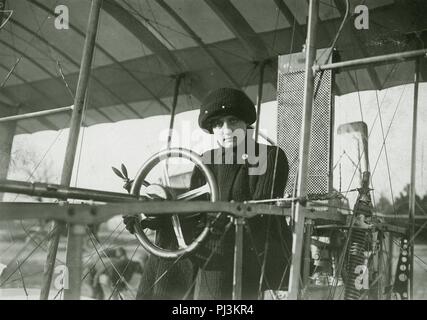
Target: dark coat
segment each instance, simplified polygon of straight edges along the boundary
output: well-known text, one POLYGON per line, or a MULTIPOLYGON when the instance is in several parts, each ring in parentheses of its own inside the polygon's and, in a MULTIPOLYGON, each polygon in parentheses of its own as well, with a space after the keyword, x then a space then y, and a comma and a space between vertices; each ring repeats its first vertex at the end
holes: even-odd
MULTIPOLYGON (((243 299, 257 299, 260 290, 259 285, 262 267, 265 263, 265 271, 260 291, 270 289, 286 289, 290 263, 292 235, 284 217, 270 216, 257 216, 247 220, 245 225, 243 263, 243 299), (267 245, 267 255, 264 262, 264 254, 267 245)), ((250 170, 258 166, 250 157, 243 163, 238 164, 209 164, 219 186, 219 201, 239 201, 267 199, 283 197, 284 191, 288 176, 288 163, 285 153, 278 147, 261 145, 265 148, 265 158, 260 158, 262 169, 258 172, 250 170)), ((195 298, 200 299, 230 299, 232 291, 233 257, 234 249, 234 227, 230 228, 225 235, 223 231, 230 219, 225 213, 214 226, 214 232, 195 254, 197 266, 205 268, 199 272, 195 298), (210 261, 205 262, 210 256, 210 261)), ((199 170, 195 170, 192 179, 192 188, 204 184, 204 180, 199 170)), ((211 155, 210 159, 224 158, 221 149, 210 150, 211 155)), ((233 163, 242 156, 236 149, 233 163)), ((204 153, 203 158, 209 159, 204 153)), ((256 155, 259 149, 257 144, 256 155)))
MULTIPOLYGON (((140 286, 140 298, 173 299, 181 299, 193 283, 193 278, 197 276, 194 298, 199 299, 230 299, 232 291, 233 257, 234 247, 234 226, 225 233, 225 227, 231 219, 223 213, 213 226, 213 231, 208 238, 192 256, 176 263, 151 256, 140 286), (154 286, 154 281, 162 275, 162 279, 154 286), (163 275, 165 270, 170 270, 169 274, 163 275)), ((239 150, 234 150, 232 164, 225 164, 223 148, 208 151, 201 156, 211 170, 218 184, 220 201, 240 201, 266 199, 282 197, 288 176, 288 164, 286 156, 281 148, 256 144, 256 152, 265 150, 264 156, 258 165, 250 156, 244 162, 239 150), (260 166, 261 170, 257 173, 254 169, 260 166)), ((272 289, 286 289, 288 280, 292 236, 284 217, 270 216, 257 216, 247 220, 245 225, 243 267, 243 299, 257 299, 262 266, 265 270, 261 290, 272 289), (267 256, 263 255, 267 247, 267 256)), ((196 234, 204 224, 206 215, 201 215, 198 221, 186 221, 183 226, 185 236, 189 239, 196 234)), ((191 180, 191 190, 205 184, 205 179, 200 170, 196 167, 193 172, 191 180)), ((169 230, 162 230, 163 234, 159 240, 165 246, 174 246, 173 232, 169 230)))

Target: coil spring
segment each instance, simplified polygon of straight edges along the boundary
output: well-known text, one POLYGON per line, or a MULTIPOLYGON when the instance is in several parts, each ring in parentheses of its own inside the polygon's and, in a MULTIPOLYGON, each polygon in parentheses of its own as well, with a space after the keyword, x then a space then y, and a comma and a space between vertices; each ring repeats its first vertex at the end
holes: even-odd
POLYGON ((358 279, 356 278, 360 277, 360 273, 356 272, 356 267, 365 265, 365 254, 367 245, 368 237, 368 231, 361 229, 353 229, 350 236, 350 241, 349 250, 347 254, 347 260, 345 288, 344 300, 359 300, 361 296, 361 290, 357 288, 355 284, 358 279))

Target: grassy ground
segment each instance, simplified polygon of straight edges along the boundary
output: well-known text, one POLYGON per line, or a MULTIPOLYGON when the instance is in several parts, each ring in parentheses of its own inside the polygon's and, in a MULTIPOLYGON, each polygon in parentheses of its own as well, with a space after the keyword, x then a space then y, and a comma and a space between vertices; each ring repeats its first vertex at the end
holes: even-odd
MULTIPOLYGON (((25 290, 31 295, 31 289, 41 289, 43 268, 46 257, 47 248, 45 244, 38 247, 33 241, 25 241, 25 236, 14 236, 13 242, 3 236, 0 242, 0 264, 7 265, 0 278, 1 288, 16 288, 13 295, 18 294, 25 298, 25 290), (18 263, 22 262, 26 259, 21 268, 17 269, 18 263)), ((427 300, 427 243, 415 245, 414 274, 414 295, 415 299, 427 300)), ((147 255, 141 247, 134 253, 137 243, 134 237, 125 232, 121 233, 119 237, 115 238, 112 246, 111 243, 110 232, 100 232, 100 243, 104 243, 103 249, 109 246, 114 247, 123 247, 126 251, 129 258, 134 254, 133 258, 134 261, 143 261, 147 255)), ((101 263, 92 243, 87 239, 85 246, 84 258, 83 258, 85 269, 84 274, 86 274, 90 265, 97 261, 97 265, 101 267, 101 263)), ((124 299, 132 299, 136 294, 140 276, 136 273, 128 283, 130 289, 123 292, 124 299)), ((63 265, 65 260, 66 246, 65 238, 63 238, 60 243, 58 251, 57 261, 56 265, 63 265)), ((91 297, 93 292, 87 277, 82 285, 82 296, 91 297)), ((60 298, 54 279, 51 289, 52 298, 58 293, 57 299, 60 298)), ((9 298, 3 296, 0 291, 0 298, 9 298)), ((101 246, 97 245, 98 252, 101 246)), ((54 277, 54 278, 60 273, 56 273, 54 277)))
MULTIPOLYGON (((21 294, 25 297, 25 290, 30 293, 30 289, 41 288, 43 271, 45 261, 47 252, 47 244, 45 240, 41 245, 36 245, 44 237, 37 237, 32 240, 25 240, 25 236, 15 235, 13 241, 3 236, 3 241, 0 241, 0 264, 7 265, 0 278, 1 288, 22 288, 21 294), (19 269, 18 264, 24 262, 19 269)), ((101 232, 99 239, 100 243, 95 243, 99 253, 102 249, 123 247, 125 249, 129 258, 133 256, 132 261, 143 261, 146 256, 145 251, 141 248, 135 251, 138 244, 134 237, 126 232, 121 233, 119 237, 114 237, 120 232, 118 231, 109 239, 111 232, 101 232), (114 242, 110 241, 114 238, 114 242)), ((95 262, 97 268, 103 268, 102 262, 107 265, 111 265, 106 257, 102 255, 103 259, 101 261, 97 252, 94 248, 93 243, 86 237, 83 256, 84 275, 86 276, 82 284, 82 296, 91 297, 93 293, 90 278, 89 271, 95 262)), ((66 251, 66 238, 62 236, 58 249, 56 267, 65 265, 66 251)), ((128 284, 130 288, 129 292, 124 292, 124 295, 129 298, 136 295, 140 275, 136 274, 128 284)), ((54 297, 58 292, 58 299, 62 293, 58 291, 58 279, 55 284, 56 277, 60 275, 59 269, 54 275, 51 288, 51 293, 54 297)))

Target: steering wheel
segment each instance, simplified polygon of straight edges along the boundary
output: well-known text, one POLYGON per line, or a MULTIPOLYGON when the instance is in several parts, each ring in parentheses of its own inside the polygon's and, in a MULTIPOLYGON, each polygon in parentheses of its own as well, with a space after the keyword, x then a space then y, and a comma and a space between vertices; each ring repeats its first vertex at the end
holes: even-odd
MULTIPOLYGON (((145 179, 150 172, 159 162, 168 158, 184 158, 194 163, 201 171, 208 183, 200 187, 184 193, 176 197, 176 200, 188 200, 199 196, 203 194, 210 194, 210 201, 215 202, 218 198, 218 186, 212 173, 208 167, 203 162, 201 157, 190 150, 178 148, 160 151, 147 160, 138 172, 136 176, 130 193, 139 197, 142 184, 147 186, 145 179)), ((201 233, 189 244, 186 243, 183 235, 180 220, 178 215, 172 215, 172 224, 178 245, 178 250, 171 250, 162 248, 153 243, 144 232, 139 223, 135 223, 135 236, 143 247, 149 252, 159 257, 166 258, 177 258, 190 253, 196 249, 199 245, 208 235, 210 227, 207 221, 205 226, 201 233)))

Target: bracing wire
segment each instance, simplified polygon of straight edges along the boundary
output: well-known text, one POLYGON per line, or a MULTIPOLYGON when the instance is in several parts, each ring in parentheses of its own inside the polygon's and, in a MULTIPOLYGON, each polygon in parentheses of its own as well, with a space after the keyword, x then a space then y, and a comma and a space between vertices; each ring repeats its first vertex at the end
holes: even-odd
MULTIPOLYGON (((153 15, 154 20, 151 20, 142 15, 141 13, 125 0, 121 0, 127 5, 130 13, 137 18, 141 19, 141 20, 153 30, 157 33, 155 36, 159 35, 162 39, 158 41, 166 42, 169 47, 175 49, 174 45, 165 37, 159 29, 158 27, 160 26, 157 22, 154 17, 154 12, 153 15), (154 26, 157 25, 157 28, 154 26)), ((159 66, 159 67, 162 65, 159 57, 156 55, 159 66)), ((151 8, 150 9, 152 12, 151 8)))
MULTIPOLYGON (((406 87, 405 85, 401 93, 394 111, 392 117, 392 118, 386 132, 385 139, 383 140, 386 140, 390 132, 390 130, 398 109, 403 96, 406 89, 406 87)), ((375 172, 379 161, 379 156, 376 160, 373 170, 371 175, 373 176, 375 172)), ((382 145, 380 150, 379 155, 381 155, 384 145, 382 145)))
POLYGON ((384 148, 384 150, 386 161, 388 176, 390 190, 392 199, 392 203, 394 203, 394 197, 392 185, 391 176, 390 167, 386 145, 386 137, 384 131, 383 123, 381 113, 380 106, 378 98, 378 94, 376 90, 375 92, 379 118, 382 135, 383 142, 382 145, 384 148))
MULTIPOLYGON (((138 244, 135 249, 128 262, 123 271, 123 275, 126 271, 140 246, 140 244, 138 244)), ((126 282, 124 278, 123 280, 121 276, 117 281, 113 288, 113 289, 109 298, 107 299, 110 300, 114 295, 115 291, 116 291, 118 286, 120 283, 120 281, 125 281, 126 284, 126 282)), ((123 300, 121 297, 120 293, 119 296, 122 300, 123 300)), ((133 292, 132 290, 131 292, 133 292)))
MULTIPOLYGON (((330 58, 333 52, 333 48, 334 48, 339 37, 347 20, 349 13, 350 6, 349 5, 349 0, 345 0, 346 2, 346 10, 344 16, 336 34, 329 48, 332 48, 332 50, 329 50, 328 56, 327 57, 325 61, 328 61, 330 58)), ((324 51, 319 57, 317 60, 321 60, 320 59, 326 51, 324 51)))
MULTIPOLYGON (((245 75, 240 82, 242 84, 241 87, 248 87, 248 84, 250 80, 254 77, 254 74, 257 68, 257 65, 254 64, 245 75)), ((247 88, 246 89, 247 91, 247 88)))
MULTIPOLYGON (((345 192, 344 196, 346 197, 348 193, 351 188, 351 183, 352 185, 353 180, 358 169, 358 167, 357 166, 353 172, 352 176, 348 185, 347 191, 345 192)), ((398 63, 395 63, 389 72, 386 77, 387 80, 393 72, 394 73, 397 69, 398 63)), ((368 138, 369 138, 372 132, 372 130, 376 123, 376 121, 378 117, 378 112, 369 130, 368 134, 368 138)), ((358 165, 359 167, 360 166, 361 160, 364 155, 364 152, 362 151, 358 160, 358 165)), ((381 104, 385 99, 386 96, 389 91, 389 89, 387 89, 386 92, 383 97, 381 104)), ((382 87, 384 87, 385 82, 384 82, 382 87)))
MULTIPOLYGON (((257 258, 258 265, 260 266, 261 270, 266 266, 262 267, 265 263, 263 258, 263 263, 261 263, 260 258, 260 257, 262 253, 258 252, 257 248, 252 231, 251 227, 247 224, 245 224, 245 227, 248 233, 249 238, 251 245, 251 247, 254 251, 257 258)), ((267 277, 263 277, 263 270, 261 274, 260 278, 261 286, 263 282, 265 282, 269 290, 276 290, 276 288, 273 288, 270 284, 270 282, 267 277)), ((282 238, 281 241, 282 246, 281 247, 283 251, 284 249, 287 256, 291 251, 284 240, 282 238)), ((282 280, 284 279, 288 268, 289 268, 290 262, 289 260, 286 266, 282 275, 282 280)), ((260 285, 258 291, 260 295, 261 293, 261 289, 260 285)), ((273 298, 275 299, 277 298, 273 292, 273 298)), ((264 250, 264 254, 263 257, 265 257, 266 253, 264 250)))
MULTIPOLYGON (((36 61, 51 62, 56 62, 57 72, 58 72, 60 76, 62 81, 69 93, 71 98, 74 100, 74 94, 67 81, 66 81, 62 66, 59 59, 55 59, 53 56, 52 51, 52 46, 47 42, 46 42, 49 49, 49 56, 48 58, 38 57, 32 57, 32 59, 36 61)), ((29 47, 30 44, 31 43, 22 37, 15 34, 10 30, 5 29, 13 36, 13 37, 19 39, 24 42, 26 42, 29 47)), ((15 68, 18 62, 21 58, 19 58, 8 74, 7 77, 8 78, 15 68)), ((47 54, 39 48, 33 46, 34 49, 38 51, 47 56, 47 54)), ((38 33, 33 35, 35 37, 39 37, 38 33)), ((11 55, 1 55, 4 56, 13 56, 11 55)), ((39 22, 38 24, 40 29, 41 29, 39 22)))
MULTIPOLYGON (((169 88, 170 82, 173 80, 171 80, 163 86, 159 92, 159 96, 167 89, 169 88)), ((94 267, 95 269, 96 263, 94 263, 91 269, 87 271, 88 272, 84 275, 82 280, 84 280, 89 274, 94 267)), ((114 238, 117 238, 125 229, 124 227, 121 232, 114 238)), ((95 255, 97 253, 95 252, 94 252, 89 259, 95 255)), ((153 103, 155 102, 153 101, 145 108, 147 108, 153 103)), ((116 228, 117 228, 121 225, 119 223, 116 228)), ((89 260, 87 261, 89 264, 89 260)))
POLYGON ((28 291, 27 291, 24 277, 22 273, 20 265, 19 260, 16 261, 17 264, 20 277, 22 285, 23 285, 23 289, 28 300, 29 293, 28 295, 28 291))
MULTIPOLYGON (((263 257, 263 261, 261 262, 259 257, 263 253, 259 253, 257 249, 256 245, 250 226, 247 224, 245 224, 245 227, 248 232, 249 238, 251 243, 251 247, 254 251, 256 255, 257 260, 256 258, 258 264, 261 269, 261 272, 259 280, 258 293, 258 299, 260 299, 260 296, 262 292, 262 285, 264 282, 266 283, 268 288, 273 291, 273 299, 276 300, 278 299, 274 293, 274 289, 270 284, 268 278, 264 276, 265 269, 266 253, 267 255, 266 247, 268 250, 268 244, 269 242, 267 237, 266 239, 266 243, 264 249, 263 257)), ((269 231, 270 225, 270 220, 269 218, 267 222, 268 224, 266 232, 268 235, 269 231)))
MULTIPOLYGON (((59 130, 55 138, 46 151, 43 155, 42 157, 35 167, 34 167, 26 181, 28 182, 29 180, 33 178, 35 173, 44 160, 47 155, 59 138, 63 131, 64 130, 59 130)), ((13 201, 14 203, 16 200, 19 196, 19 194, 17 194, 13 201)))
MULTIPOLYGON (((154 28, 153 24, 154 25, 156 25, 165 29, 167 29, 175 33, 188 38, 194 39, 195 38, 191 35, 187 33, 180 30, 178 30, 170 26, 148 18, 140 13, 141 9, 140 11, 137 10, 130 4, 125 0, 122 0, 127 6, 131 14, 142 19, 145 23, 149 24, 151 28, 155 29, 155 30, 160 33, 159 30, 154 28)), ((221 51, 229 55, 233 56, 242 60, 249 61, 250 63, 251 59, 250 58, 242 56, 231 50, 227 50, 221 47, 214 43, 210 43, 209 45, 216 49, 221 51)))
MULTIPOLYGON (((51 45, 47 45, 48 51, 49 52, 48 56, 49 56, 51 61, 56 61, 58 69, 61 79, 70 95, 70 96, 74 101, 74 95, 67 82, 63 73, 62 67, 59 61, 53 57, 53 53, 51 45)), ((42 26, 39 22, 36 14, 34 14, 35 20, 38 26, 38 30, 40 30, 40 34, 44 39, 44 35, 42 31, 42 26)), ((30 3, 27 2, 27 4, 28 8, 34 12, 33 8, 31 7, 30 3)), ((34 39, 35 35, 29 43, 29 46, 34 39)))
MULTIPOLYGON (((397 104, 395 109, 391 120, 386 132, 383 144, 382 143, 381 148, 378 156, 375 163, 374 167, 372 171, 371 178, 373 177, 377 167, 381 155, 384 147, 385 147, 385 143, 387 139, 392 125, 394 120, 397 113, 397 111, 400 105, 401 100, 406 89, 406 87, 404 87, 401 93, 397 104)), ((393 193, 392 194, 392 204, 394 213, 396 216, 397 212, 395 207, 395 203, 393 193)), ((390 178, 390 173, 388 168, 388 174, 390 178)), ((391 181, 388 182, 391 184, 391 181)))
MULTIPOLYGON (((54 141, 48 149, 37 166, 35 168, 28 179, 31 179, 34 173, 42 162, 45 157, 50 150, 51 148, 59 137, 62 132, 62 130, 60 130, 60 131, 57 135, 56 139, 54 141)), ((64 78, 64 77, 61 66, 60 65, 58 60, 58 65, 60 74, 70 94, 73 98, 74 100, 74 96, 71 91, 71 90, 68 85, 64 78)), ((42 27, 43 26, 38 23, 39 29, 40 31, 42 27)), ((28 234, 27 229, 26 231, 24 227, 24 231, 28 234)), ((14 199, 16 200, 18 196, 14 199)), ((21 224, 22 226, 22 222, 21 220, 21 224)), ((16 63, 15 66, 13 67, 16 67, 16 63)), ((29 44, 31 43, 30 41, 29 44)))
POLYGON ((71 88, 70 87, 65 77, 63 70, 63 68, 59 60, 56 60, 57 68, 61 78, 70 95, 74 102, 75 95, 71 88))
POLYGON ((354 74, 356 80, 357 88, 356 87, 357 91, 359 104, 359 109, 362 123, 364 121, 363 114, 361 98, 360 94, 358 78, 357 77, 357 72, 355 69, 354 74))
POLYGON ((153 283, 148 289, 144 289, 147 291, 145 292, 150 292, 174 267, 183 257, 184 256, 180 256, 177 258, 161 273, 153 283))
MULTIPOLYGON (((13 71, 17 66, 28 49, 32 41, 34 40, 35 36, 32 36, 32 37, 25 48, 22 51, 23 54, 18 58, 16 62, 11 71, 11 74, 13 71)), ((40 24, 37 20, 38 28, 35 32, 37 34, 41 33, 41 29, 49 17, 49 12, 41 23, 40 24)), ((56 1, 54 5, 55 7, 59 1, 60 0, 56 0, 56 1)), ((13 41, 14 42, 13 32, 11 32, 13 41)), ((1 85, 4 86, 5 83, 1 85)), ((32 9, 31 6, 30 9, 32 9)), ((35 13, 34 16, 36 16, 35 13)))
POLYGON ((15 69, 21 60, 22 57, 18 57, 20 58, 17 58, 14 64, 5 77, 0 85, 0 88, 3 88, 6 84, 9 79, 13 73, 15 69))
MULTIPOLYGON (((103 250, 107 250, 110 249, 114 247, 113 243, 120 237, 123 232, 124 232, 125 228, 123 225, 122 228, 116 235, 114 235, 121 225, 122 224, 118 224, 108 235, 105 240, 99 243, 101 247, 106 248, 103 250)), ((87 260, 83 262, 83 267, 87 266, 91 262, 93 257, 96 256, 96 251, 92 251, 91 253, 87 253, 83 258, 87 260)), ((91 266, 93 267, 96 265, 97 261, 91 266)))
MULTIPOLYGON (((125 227, 123 227, 121 231, 113 238, 112 237, 112 236, 117 230, 120 225, 120 223, 109 235, 105 241, 100 244, 101 247, 105 247, 104 251, 105 250, 112 248, 113 246, 114 241, 122 234, 125 229, 125 227), (107 243, 110 242, 110 244, 107 243)), ((96 251, 93 251, 86 260, 83 265, 83 267, 88 267, 88 268, 87 272, 83 275, 82 280, 83 282, 87 277, 96 267, 96 266, 99 261, 99 259, 89 267, 90 261, 91 263, 92 258, 96 256, 96 251)))
POLYGON ((24 259, 22 259, 18 265, 14 270, 14 271, 9 274, 0 284, 0 287, 3 287, 8 281, 18 270, 26 262, 40 247, 44 242, 50 238, 56 228, 57 227, 53 228, 51 232, 42 239, 37 246, 34 247, 28 255, 26 255, 24 259))
MULTIPOLYGON (((47 150, 42 157, 41 160, 40 160, 32 171, 28 179, 26 180, 28 181, 32 178, 35 172, 44 160, 44 159, 50 150, 59 138, 63 131, 61 130, 59 130, 54 140, 50 145, 47 150)), ((41 24, 40 23, 38 29, 36 32, 36 33, 40 32, 41 29, 49 16, 49 14, 47 14, 47 15, 41 24)), ((29 46, 29 43, 23 52, 25 53, 29 46)), ((17 201, 16 200, 19 196, 19 194, 18 194, 13 201, 17 201)), ((22 57, 22 56, 18 59, 20 60, 22 57)), ((58 0, 55 2, 57 3, 59 1, 58 0)), ((31 39, 34 39, 34 35, 33 38, 31 39)), ((15 64, 14 69, 16 66, 15 64)), ((31 42, 32 41, 28 42, 31 43, 31 42)))
MULTIPOLYGON (((124 282, 127 287, 129 291, 133 293, 133 290, 129 284, 124 278, 122 280, 122 273, 119 272, 114 264, 111 260, 109 256, 105 253, 103 247, 102 249, 102 245, 98 250, 97 245, 100 245, 99 240, 98 241, 93 233, 94 232, 88 229, 90 228, 86 228, 89 238, 92 243, 95 250, 101 261, 101 262, 106 269, 107 267, 102 258, 101 253, 101 251, 107 260, 111 265, 115 273, 116 272, 118 276, 119 274, 119 279, 120 279, 124 282), (96 239, 94 241, 92 238, 96 239)), ((136 296, 137 295, 133 296, 136 297, 136 296)), ((137 248, 139 247, 138 245, 137 248)))
MULTIPOLYGON (((195 278, 192 282, 184 295, 182 300, 187 300, 197 282, 197 277, 195 277, 195 278)), ((232 222, 231 221, 225 226, 224 231, 219 240, 219 241, 220 246, 223 242, 228 231, 231 227, 232 226, 232 222)), ((215 252, 213 249, 203 265, 200 269, 203 270, 206 268, 213 257, 215 253, 215 252)))

